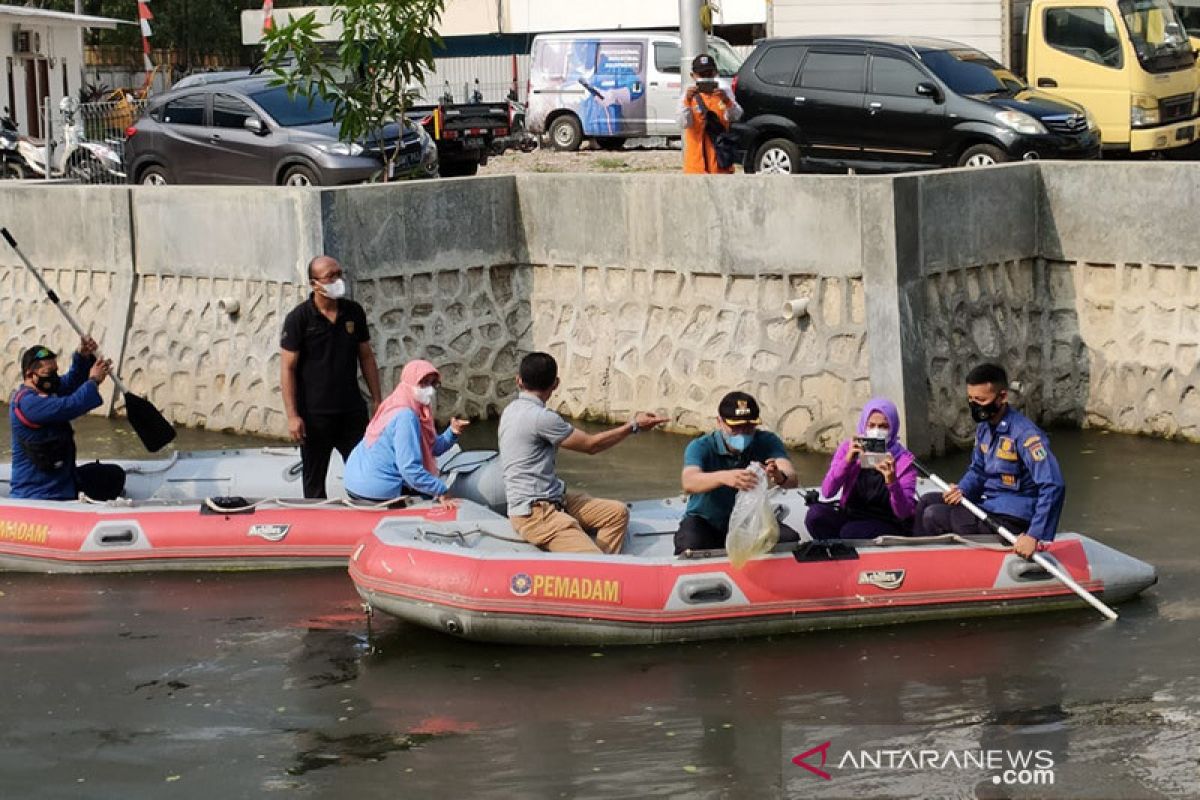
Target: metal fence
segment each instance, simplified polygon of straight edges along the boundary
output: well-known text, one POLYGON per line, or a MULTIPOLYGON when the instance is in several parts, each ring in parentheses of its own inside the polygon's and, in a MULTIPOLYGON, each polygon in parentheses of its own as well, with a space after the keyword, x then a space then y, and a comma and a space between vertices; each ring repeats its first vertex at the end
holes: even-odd
POLYGON ((90 184, 122 184, 126 182, 124 163, 124 145, 127 130, 139 116, 146 101, 124 97, 114 101, 85 103, 67 102, 53 107, 48 103, 41 111, 42 130, 49 132, 45 140, 23 139, 18 146, 21 170, 27 179, 67 180, 90 184))

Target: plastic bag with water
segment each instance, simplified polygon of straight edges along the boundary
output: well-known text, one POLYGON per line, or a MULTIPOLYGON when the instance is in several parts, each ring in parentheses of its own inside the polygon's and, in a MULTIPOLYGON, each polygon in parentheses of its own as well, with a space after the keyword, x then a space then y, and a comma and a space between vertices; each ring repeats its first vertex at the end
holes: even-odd
POLYGON ((736 568, 740 568, 750 559, 767 553, 775 547, 779 538, 779 524, 768 498, 770 483, 763 466, 753 462, 747 469, 756 475, 758 482, 752 490, 738 490, 730 521, 726 541, 726 548, 731 564, 736 568))

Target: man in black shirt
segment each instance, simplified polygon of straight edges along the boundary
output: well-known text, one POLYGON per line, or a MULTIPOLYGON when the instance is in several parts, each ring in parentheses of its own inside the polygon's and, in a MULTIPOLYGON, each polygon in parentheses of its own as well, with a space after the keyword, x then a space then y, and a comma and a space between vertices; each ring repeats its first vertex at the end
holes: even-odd
POLYGON ((346 288, 343 269, 337 260, 328 256, 318 256, 309 263, 308 274, 313 291, 309 298, 291 311, 284 321, 281 343, 281 387, 291 438, 301 444, 304 497, 324 499, 328 463, 334 447, 346 460, 363 436, 369 419, 368 410, 358 386, 359 366, 371 394, 372 410, 382 401, 377 363, 370 344, 365 312, 359 304, 345 298, 346 288))

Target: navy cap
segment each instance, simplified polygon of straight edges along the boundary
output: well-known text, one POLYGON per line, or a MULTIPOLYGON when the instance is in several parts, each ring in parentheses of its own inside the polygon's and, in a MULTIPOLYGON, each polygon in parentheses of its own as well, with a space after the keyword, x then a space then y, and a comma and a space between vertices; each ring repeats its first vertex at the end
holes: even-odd
POLYGON ((28 374, 39 361, 56 358, 56 353, 41 345, 28 348, 22 356, 21 361, 22 374, 28 374))
POLYGON ((759 407, 754 397, 744 392, 736 391, 729 393, 723 397, 718 406, 718 416, 727 424, 735 427, 741 425, 756 425, 761 424, 759 407))
POLYGON ((692 63, 692 72, 696 74, 701 74, 707 72, 715 72, 717 68, 715 61, 710 54, 705 53, 696 56, 692 63))

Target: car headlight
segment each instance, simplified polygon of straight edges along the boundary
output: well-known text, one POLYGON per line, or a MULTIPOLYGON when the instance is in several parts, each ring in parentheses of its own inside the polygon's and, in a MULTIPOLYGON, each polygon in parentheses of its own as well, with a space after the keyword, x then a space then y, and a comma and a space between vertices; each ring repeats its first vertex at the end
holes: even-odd
POLYGON ((1031 116, 1022 112, 1009 110, 996 113, 996 120, 1021 134, 1032 135, 1046 134, 1047 130, 1038 120, 1031 116))
POLYGON ((1132 127, 1146 127, 1159 125, 1162 120, 1157 98, 1146 95, 1135 94, 1132 99, 1130 121, 1132 127))
POLYGON ((363 152, 363 147, 357 143, 336 142, 332 143, 319 143, 314 146, 319 150, 332 155, 347 156, 360 156, 363 152))
POLYGON ((1098 123, 1095 117, 1090 110, 1085 109, 1085 116, 1088 128, 1091 131, 1095 131, 1099 129, 1098 123))

